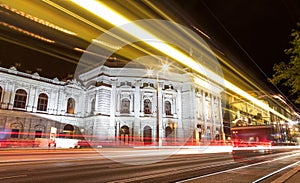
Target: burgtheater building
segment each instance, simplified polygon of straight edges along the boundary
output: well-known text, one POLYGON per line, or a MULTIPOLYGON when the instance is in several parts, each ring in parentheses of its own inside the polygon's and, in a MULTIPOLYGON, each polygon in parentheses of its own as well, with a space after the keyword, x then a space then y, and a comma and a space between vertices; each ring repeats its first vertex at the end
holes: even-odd
POLYGON ((112 142, 117 141, 131 143, 140 142, 146 144, 151 144, 159 138, 162 142, 173 141, 183 141, 188 139, 196 142, 207 139, 221 139, 223 134, 222 119, 221 96, 223 89, 211 82, 207 82, 204 78, 197 77, 206 85, 196 85, 193 78, 189 73, 170 70, 162 74, 158 74, 162 71, 154 70, 150 76, 145 68, 113 68, 102 65, 82 74, 76 79, 60 81, 56 78, 52 79, 41 77, 38 73, 30 74, 18 71, 15 67, 8 68, 0 68, 0 130, 7 132, 5 138, 12 139, 23 139, 50 138, 50 134, 65 138, 77 138, 81 135, 90 140, 99 139, 112 142))

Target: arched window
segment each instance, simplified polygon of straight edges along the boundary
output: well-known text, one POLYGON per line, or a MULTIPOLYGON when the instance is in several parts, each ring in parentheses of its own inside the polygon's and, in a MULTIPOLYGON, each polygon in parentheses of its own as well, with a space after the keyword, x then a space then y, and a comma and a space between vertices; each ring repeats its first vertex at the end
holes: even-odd
POLYGON ((149 99, 145 99, 147 100, 144 100, 144 113, 147 114, 151 114, 151 106, 152 104, 150 100, 149 99))
POLYGON ((1 102, 2 94, 2 87, 0 85, 0 100, 1 102))
POLYGON ((165 101, 165 111, 166 115, 172 115, 171 112, 171 103, 169 101, 165 101))
POLYGON ((16 92, 14 102, 14 107, 16 108, 20 108, 25 109, 27 97, 27 93, 26 91, 22 89, 18 89, 16 92))
POLYGON ((125 113, 129 113, 130 111, 130 103, 129 99, 122 99, 121 102, 121 108, 120 112, 124 114, 125 113))
POLYGON ((75 110, 75 100, 73 98, 69 98, 68 100, 67 107, 67 113, 70 114, 74 114, 75 110))
POLYGON ((38 100, 37 110, 40 111, 47 111, 48 97, 45 93, 43 93, 39 95, 38 100))

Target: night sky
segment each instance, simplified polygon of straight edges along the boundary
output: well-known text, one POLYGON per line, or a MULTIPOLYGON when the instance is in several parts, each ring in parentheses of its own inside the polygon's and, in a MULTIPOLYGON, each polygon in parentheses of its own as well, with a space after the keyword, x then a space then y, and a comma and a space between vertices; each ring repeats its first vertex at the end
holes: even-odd
POLYGON ((289 42, 291 38, 290 34, 292 29, 296 28, 296 21, 300 22, 300 1, 296 0, 261 0, 257 1, 249 0, 207 0, 203 1, 193 0, 187 1, 177 1, 183 9, 189 13, 194 22, 198 24, 203 30, 217 41, 224 50, 231 52, 238 57, 242 57, 241 61, 246 63, 248 61, 252 62, 251 59, 257 64, 263 72, 269 76, 272 76, 272 67, 274 63, 288 59, 283 50, 290 47, 289 42))
MULTIPOLYGON (((270 85, 267 81, 268 77, 272 77, 274 64, 283 61, 289 62, 289 58, 285 55, 284 50, 290 47, 289 41, 291 41, 291 30, 296 28, 296 22, 300 22, 300 0, 172 0, 153 0, 158 4, 174 14, 180 22, 192 29, 192 25, 196 26, 211 37, 216 47, 231 58, 234 65, 239 69, 247 73, 252 73, 262 81, 270 85)), ((77 67, 74 63, 65 63, 68 65, 61 66, 58 59, 48 55, 47 57, 41 53, 1 40, 0 51, 0 66, 8 67, 16 63, 22 63, 21 70, 23 71, 30 70, 34 72, 39 68, 43 69, 40 75, 52 78, 57 76, 60 80, 77 67), (31 65, 25 64, 31 60, 35 60, 34 69, 31 65), (45 64, 47 62, 52 64, 45 64)), ((77 52, 77 55, 70 56, 70 60, 78 61, 80 56, 77 52)), ((1 38, 6 37, 6 30, 1 30, 1 38)), ((285 93, 287 97, 288 94, 286 88, 281 88, 285 93)), ((15 35, 11 36, 18 39, 15 35)), ((38 46, 43 47, 43 45, 38 46)))
MULTIPOLYGON (((278 90, 270 84, 267 79, 272 77, 274 64, 282 61, 289 62, 289 58, 283 51, 291 46, 289 43, 292 39, 291 35, 292 29, 296 29, 296 23, 300 21, 300 0, 205 0, 201 1, 197 0, 181 1, 179 0, 178 3, 183 10, 188 14, 182 14, 186 20, 191 22, 191 24, 197 24, 201 29, 215 40, 218 46, 227 54, 233 55, 233 61, 242 71, 253 73, 257 77, 275 90, 278 90)), ((278 85, 278 87, 287 97, 289 94, 288 89, 278 85)))

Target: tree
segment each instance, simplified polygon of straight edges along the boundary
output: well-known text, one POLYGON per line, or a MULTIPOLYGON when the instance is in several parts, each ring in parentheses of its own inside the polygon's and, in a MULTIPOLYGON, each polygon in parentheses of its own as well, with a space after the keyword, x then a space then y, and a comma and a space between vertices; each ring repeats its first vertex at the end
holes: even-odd
POLYGON ((300 23, 297 23, 297 29, 293 29, 291 35, 294 39, 290 42, 291 46, 289 49, 285 49, 284 51, 289 57, 290 58, 289 63, 281 62, 277 64, 274 65, 273 70, 275 72, 272 79, 270 79, 271 83, 276 84, 274 85, 281 84, 290 88, 291 95, 295 96, 295 103, 300 104, 300 23))

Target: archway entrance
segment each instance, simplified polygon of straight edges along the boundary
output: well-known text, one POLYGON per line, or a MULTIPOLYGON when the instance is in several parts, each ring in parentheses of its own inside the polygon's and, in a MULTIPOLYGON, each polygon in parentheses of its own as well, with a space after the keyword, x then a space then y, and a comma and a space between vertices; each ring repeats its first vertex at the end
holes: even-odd
POLYGON ((69 124, 68 124, 64 126, 63 133, 63 137, 66 138, 73 138, 74 128, 74 126, 69 124))
POLYGON ((120 133, 119 138, 119 140, 125 143, 128 143, 129 141, 129 134, 130 136, 129 127, 125 125, 121 127, 120 130, 119 135, 120 133))
POLYGON ((145 126, 144 128, 144 132, 143 135, 144 133, 143 137, 144 145, 147 145, 152 144, 152 131, 151 127, 147 126, 145 126))

